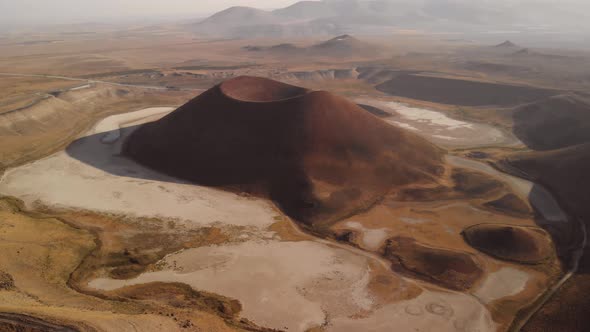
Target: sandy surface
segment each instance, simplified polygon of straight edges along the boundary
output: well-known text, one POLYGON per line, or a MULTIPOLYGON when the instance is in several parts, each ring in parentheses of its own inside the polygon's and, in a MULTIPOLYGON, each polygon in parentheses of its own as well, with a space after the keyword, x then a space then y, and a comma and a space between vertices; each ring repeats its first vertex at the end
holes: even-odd
POLYGON ((162 271, 146 273, 133 280, 95 279, 88 285, 94 288, 110 290, 128 285, 158 281, 181 282, 186 283, 197 289, 223 294, 240 300, 244 306, 243 316, 263 326, 292 331, 304 331, 308 328, 326 323, 329 331, 389 331, 393 329, 402 331, 416 329, 427 331, 456 331, 458 325, 469 331, 495 331, 495 326, 487 310, 471 296, 455 293, 444 293, 426 290, 418 298, 377 307, 368 288, 370 277, 369 259, 352 252, 309 241, 297 242, 251 242, 229 246, 216 246, 187 250, 167 257, 164 261, 168 268, 162 271))
POLYGON ((76 87, 69 89, 69 91, 75 91, 84 89, 89 88, 92 86, 89 84, 85 84, 87 85, 84 85, 76 87))
POLYGON ((168 257, 164 262, 168 265, 175 265, 176 269, 144 274, 135 279, 126 281, 104 279, 94 280, 89 286, 101 289, 113 289, 127 285, 159 281, 181 282, 189 284, 195 288, 226 295, 240 300, 244 306, 243 316, 263 326, 292 331, 302 331, 322 324, 326 318, 324 310, 331 316, 346 316, 353 315, 372 308, 373 301, 366 287, 369 280, 367 259, 340 249, 335 249, 313 242, 272 242, 249 242, 233 246, 207 247, 188 250, 168 257))
POLYGON ((499 270, 488 275, 482 285, 478 288, 474 294, 485 303, 489 303, 502 298, 518 294, 523 291, 524 291, 527 283, 531 278, 528 273, 522 271, 511 267, 504 267, 499 270))
POLYGON ((367 318, 357 319, 346 317, 338 317, 327 327, 327 331, 350 332, 362 331, 373 332, 410 331, 435 331, 439 332, 474 331, 496 331, 496 326, 489 314, 474 298, 466 296, 447 293, 427 292, 414 299, 391 304, 378 309, 374 314, 367 318), (471 310, 456 310, 456 308, 471 308, 471 310))
POLYGON ((364 227, 361 223, 352 221, 350 221, 345 224, 345 226, 353 230, 358 230, 362 235, 362 240, 363 246, 367 249, 371 250, 375 250, 379 249, 384 242, 388 236, 388 230, 384 228, 378 229, 372 229, 364 227))
POLYGON ((109 117, 97 124, 84 138, 72 143, 67 152, 63 151, 29 164, 7 171, 0 182, 0 193, 17 197, 23 199, 28 206, 38 200, 45 204, 57 207, 93 210, 103 212, 112 212, 138 216, 175 218, 190 221, 199 225, 208 225, 218 223, 241 226, 268 226, 274 222, 273 218, 276 214, 271 204, 267 201, 244 198, 234 194, 219 190, 191 185, 149 170, 119 155, 123 138, 129 134, 132 129, 125 128, 141 122, 153 120, 173 110, 172 108, 150 108, 139 111, 109 117))
POLYGON ((413 107, 400 103, 391 101, 369 100, 362 100, 358 101, 399 115, 390 118, 386 118, 385 121, 405 129, 419 133, 433 142, 440 145, 448 147, 472 147, 494 145, 513 145, 519 142, 514 138, 509 136, 498 129, 492 126, 484 124, 467 122, 453 119, 440 112, 421 108, 413 107))
POLYGON ((399 219, 405 223, 416 225, 421 224, 432 222, 431 220, 422 218, 401 217, 400 217, 399 219))

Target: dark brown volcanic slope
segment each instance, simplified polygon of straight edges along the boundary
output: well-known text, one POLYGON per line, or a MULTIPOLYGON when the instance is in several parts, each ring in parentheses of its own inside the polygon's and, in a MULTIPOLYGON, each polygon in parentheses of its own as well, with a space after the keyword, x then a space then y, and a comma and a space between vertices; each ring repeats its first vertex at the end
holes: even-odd
POLYGON ((590 218, 590 190, 588 189, 590 185, 590 143, 587 143, 557 150, 519 154, 510 157, 507 161, 510 165, 524 171, 536 181, 547 187, 550 191, 556 195, 559 201, 567 211, 576 216, 580 216, 586 219, 590 218))
POLYGON ((505 195, 498 199, 485 203, 484 207, 503 213, 513 216, 520 217, 530 217, 532 214, 532 210, 521 198, 514 194, 510 193, 505 195))
POLYGON ((527 153, 516 153, 505 160, 508 164, 519 169, 552 191, 566 210, 572 215, 580 216, 584 219, 590 219, 590 192, 588 188, 590 184, 590 103, 582 98, 568 95, 563 95, 519 108, 514 113, 514 132, 527 146, 536 151, 527 153))
POLYGON ((389 94, 397 96, 438 103, 466 106, 505 106, 531 102, 557 94, 555 91, 525 86, 520 86, 505 84, 482 82, 458 79, 410 74, 402 74, 396 76, 389 80, 376 86, 379 91, 389 94))
POLYGON ((537 151, 513 154, 503 162, 522 171, 535 181, 546 187, 555 195, 562 206, 570 215, 578 217, 585 221, 590 220, 590 192, 588 188, 590 184, 590 104, 585 99, 567 95, 552 98, 517 109, 514 113, 514 132, 527 146, 537 151))
POLYGON ((403 237, 396 237, 388 240, 383 252, 383 256, 392 262, 392 269, 399 272, 440 285, 446 288, 463 291, 471 288, 483 274, 483 270, 473 256, 467 253, 439 248, 434 248, 423 245, 411 238, 403 237))
MULTIPOLYGON (((590 172, 590 143, 584 144, 558 150, 528 153, 516 155, 509 159, 510 164, 524 171, 555 194, 563 208, 573 217, 585 223, 586 229, 590 229, 590 172)), ((527 332, 548 331, 556 331, 573 332, 590 330, 590 318, 587 314, 590 310, 590 299, 584 295, 590 293, 590 249, 587 245, 577 272, 528 323, 522 330, 527 332)), ((581 229, 577 235, 582 236, 581 229)), ((575 243, 571 246, 579 245, 575 243)))
POLYGON ((515 109, 513 113, 514 129, 514 134, 529 147, 534 150, 546 150, 559 149, 574 145, 590 142, 590 104, 581 98, 573 95, 560 95, 523 106, 515 109))
POLYGON ((494 257, 505 260, 528 264, 532 264, 539 263, 551 256, 553 249, 551 243, 551 239, 547 233, 540 229, 536 228, 527 228, 515 226, 494 224, 492 225, 477 225, 467 228, 463 233, 465 240, 473 247, 494 257))
MULTIPOLYGON (((568 95, 553 98, 547 101, 536 103, 515 111, 515 133, 530 147, 538 151, 526 153, 516 153, 499 165, 509 164, 508 170, 515 167, 551 191, 556 197, 563 209, 570 215, 574 222, 579 221, 585 224, 586 229, 590 229, 590 139, 588 132, 590 128, 590 103, 581 96, 572 96, 568 95)), ((590 318, 587 314, 590 309, 590 299, 584 295, 590 293, 590 247, 586 246, 578 270, 529 322, 524 326, 523 331, 590 331, 590 318)), ((570 249, 578 248, 584 233, 582 229, 576 229, 571 243, 566 243, 570 249)), ((565 267, 569 267, 569 260, 565 260, 565 267)))
POLYGON ((229 187, 272 198, 289 216, 310 226, 319 227, 334 220, 369 206, 396 186, 433 180, 442 171, 441 150, 416 135, 389 125, 347 100, 323 91, 312 91, 266 79, 251 77, 238 77, 218 85, 192 100, 161 120, 140 127, 127 141, 125 153, 141 163, 166 173, 204 185, 229 187))

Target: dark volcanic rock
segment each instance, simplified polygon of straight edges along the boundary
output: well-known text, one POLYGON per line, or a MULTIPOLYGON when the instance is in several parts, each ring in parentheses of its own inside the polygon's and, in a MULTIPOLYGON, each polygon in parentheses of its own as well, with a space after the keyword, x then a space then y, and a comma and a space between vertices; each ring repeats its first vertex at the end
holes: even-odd
POLYGON ((417 135, 392 126, 373 116, 347 100, 323 91, 312 91, 266 79, 251 77, 239 77, 225 82, 200 95, 161 120, 142 126, 130 136, 124 149, 125 154, 145 165, 168 174, 204 185, 234 188, 271 198, 290 216, 310 226, 319 223, 325 224, 357 210, 378 199, 394 186, 421 181, 430 181, 440 173, 442 151, 417 135))

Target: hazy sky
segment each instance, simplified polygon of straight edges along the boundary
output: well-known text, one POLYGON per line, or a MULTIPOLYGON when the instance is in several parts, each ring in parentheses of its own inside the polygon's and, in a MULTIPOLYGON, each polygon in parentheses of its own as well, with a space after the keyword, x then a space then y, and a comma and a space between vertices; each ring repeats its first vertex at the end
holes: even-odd
MULTIPOLYGON (((279 8, 297 2, 297 0, 0 0, 0 26, 4 23, 65 23, 94 21, 105 22, 127 18, 195 18, 204 16, 231 6, 249 6, 266 9, 279 8)), ((443 4, 453 11, 455 7, 467 4, 509 12, 512 7, 521 8, 517 11, 526 17, 528 12, 542 12, 538 19, 540 24, 543 19, 551 20, 556 12, 564 12, 561 19, 567 20, 571 17, 582 17, 584 24, 590 22, 590 0, 388 0, 393 2, 417 5, 427 2, 431 4, 443 4)))
POLYGON ((34 22, 41 23, 68 23, 74 21, 82 21, 90 19, 117 19, 127 17, 155 17, 178 16, 188 17, 205 15, 232 6, 251 6, 261 8, 277 8, 286 6, 298 1, 295 0, 0 0, 0 23, 15 23, 19 22, 28 23, 34 22))

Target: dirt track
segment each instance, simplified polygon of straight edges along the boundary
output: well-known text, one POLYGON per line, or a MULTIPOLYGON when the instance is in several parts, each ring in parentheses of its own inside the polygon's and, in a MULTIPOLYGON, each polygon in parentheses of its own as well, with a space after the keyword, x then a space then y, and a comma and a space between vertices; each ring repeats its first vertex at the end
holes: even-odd
POLYGON ((47 75, 37 74, 29 74, 7 73, 0 73, 0 76, 17 77, 24 77, 47 78, 64 80, 73 81, 77 81, 86 83, 91 84, 98 83, 108 85, 124 87, 132 87, 148 89, 161 90, 169 90, 169 88, 165 87, 158 86, 154 86, 136 85, 119 83, 88 79, 62 76, 47 75))
POLYGON ((8 313, 0 313, 0 330, 7 332, 77 332, 78 330, 70 327, 62 326, 50 323, 37 318, 25 315, 8 313))

